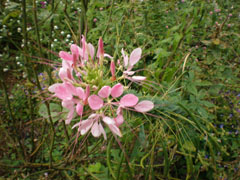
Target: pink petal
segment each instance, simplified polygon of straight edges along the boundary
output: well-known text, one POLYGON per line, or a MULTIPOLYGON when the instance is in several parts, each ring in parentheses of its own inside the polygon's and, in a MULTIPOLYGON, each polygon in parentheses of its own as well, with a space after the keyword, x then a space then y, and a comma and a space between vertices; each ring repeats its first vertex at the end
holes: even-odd
POLYGON ((122 137, 122 135, 119 129, 116 125, 112 124, 111 124, 107 126, 109 126, 109 127, 112 132, 113 133, 121 137, 122 137))
POLYGON ((79 57, 79 48, 76 44, 72 44, 70 48, 72 53, 72 54, 76 54, 77 58, 79 57))
POLYGON ((73 95, 77 96, 78 95, 76 89, 75 85, 74 87, 73 84, 69 83, 70 82, 65 82, 64 85, 65 87, 69 92, 70 93, 73 95))
POLYGON ((65 79, 69 79, 68 78, 67 70, 63 68, 60 68, 59 73, 60 74, 58 74, 61 80, 65 82, 67 80, 65 79))
POLYGON ((124 121, 124 119, 122 114, 120 114, 115 118, 114 119, 115 121, 118 128, 124 121))
POLYGON ((88 101, 89 105, 92 110, 99 110, 103 105, 103 101, 99 96, 95 95, 91 95, 88 99, 88 101))
POLYGON ((63 85, 60 83, 56 83, 52 85, 47 89, 51 92, 54 93, 56 88, 57 87, 63 85))
POLYGON ((103 134, 105 140, 107 140, 106 132, 105 131, 101 123, 99 125, 99 129, 101 133, 102 134, 103 134))
POLYGON ((91 131, 91 132, 94 137, 98 137, 102 134, 101 133, 97 120, 93 125, 91 131))
POLYGON ((86 41, 84 36, 82 34, 82 44, 83 58, 84 60, 88 60, 88 56, 86 48, 88 47, 86 47, 87 45, 86 41))
POLYGON ((62 102, 62 106, 65 108, 69 109, 69 110, 74 108, 73 105, 74 107, 74 102, 71 100, 65 100, 63 101, 62 102))
POLYGON ((136 48, 138 49, 134 49, 131 54, 130 56, 129 65, 132 66, 134 65, 140 60, 142 52, 141 48, 136 48))
POLYGON ((72 129, 76 128, 74 127, 79 127, 79 125, 84 121, 81 121, 75 124, 74 125, 73 127, 72 125, 72 129))
POLYGON ((91 114, 88 118, 89 119, 98 119, 99 115, 94 113, 95 114, 91 114))
POLYGON ((81 87, 77 87, 76 90, 77 95, 80 99, 84 100, 86 95, 85 95, 84 91, 81 87))
POLYGON ((142 101, 139 103, 134 107, 136 111, 137 110, 139 112, 145 112, 149 111, 154 108, 154 105, 151 101, 145 100, 143 101, 142 101))
POLYGON ((123 106, 119 105, 117 109, 117 115, 121 113, 122 111, 123 106))
POLYGON ((61 58, 67 61, 73 61, 73 56, 70 54, 64 51, 60 51, 59 54, 60 58, 61 58))
POLYGON ((111 87, 109 86, 104 86, 99 90, 98 94, 100 97, 105 98, 109 97, 109 96, 111 92, 111 87))
POLYGON ((101 37, 100 37, 98 42, 98 46, 97 57, 99 58, 100 57, 104 57, 104 52, 103 45, 103 41, 101 37))
POLYGON ((78 103, 76 107, 76 111, 79 116, 82 116, 83 112, 83 105, 80 103, 78 103))
POLYGON ((103 120, 106 124, 115 124, 114 120, 112 118, 108 117, 104 117, 103 120))
POLYGON ((79 129, 77 130, 81 132, 81 135, 83 135, 88 132, 91 127, 92 127, 93 121, 92 119, 86 119, 88 120, 83 120, 79 129))
POLYGON ((119 83, 115 85, 112 87, 111 94, 111 96, 114 98, 116 98, 122 95, 123 91, 123 85, 122 85, 119 83))
POLYGON ((105 52, 104 57, 110 58, 108 59, 113 59, 113 57, 108 54, 107 55, 105 52))
POLYGON ((93 60, 94 57, 95 49, 93 45, 90 43, 88 43, 88 50, 90 55, 93 60))
POLYGON ((90 87, 91 86, 87 85, 86 90, 86 98, 88 98, 90 93, 90 87))
POLYGON ((123 71, 123 73, 128 75, 132 75, 136 72, 134 71, 123 71))
POLYGON ((92 127, 93 121, 92 119, 86 119, 88 120, 83 120, 78 123, 77 123, 71 128, 74 129, 75 127, 79 127, 78 130, 78 131, 82 131, 81 134, 83 135, 84 134, 92 127))
POLYGON ((132 94, 128 94, 124 96, 123 96, 120 101, 120 105, 121 105, 125 107, 131 107, 137 104, 138 100, 138 97, 132 94))
POLYGON ((64 84, 60 85, 56 87, 55 88, 55 95, 59 98, 63 100, 71 100, 72 98, 72 93, 66 88, 64 84))
POLYGON ((146 77, 142 76, 132 76, 132 80, 135 81, 142 81, 146 79, 146 77))
POLYGON ((125 53, 123 49, 121 51, 123 57, 124 65, 125 69, 128 65, 128 57, 125 53))
POLYGON ((70 108, 69 114, 68 112, 67 118, 65 122, 66 124, 70 124, 71 120, 73 119, 74 113, 74 108, 72 108, 71 110, 70 108))
POLYGON ((62 68, 67 69, 71 69, 72 63, 71 61, 62 60, 62 68))
POLYGON ((84 54, 83 56, 83 49, 79 47, 78 46, 78 51, 80 56, 83 58, 84 54))

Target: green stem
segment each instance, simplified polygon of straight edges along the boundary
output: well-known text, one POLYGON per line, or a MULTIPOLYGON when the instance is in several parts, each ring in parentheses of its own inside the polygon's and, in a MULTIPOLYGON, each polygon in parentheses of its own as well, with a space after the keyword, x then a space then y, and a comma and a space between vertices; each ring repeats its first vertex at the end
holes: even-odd
POLYGON ((109 26, 112 14, 113 4, 114 4, 114 0, 112 0, 112 4, 111 5, 109 17, 107 22, 108 22, 106 27, 102 35, 102 39, 103 38, 109 26))
POLYGON ((111 160, 110 151, 113 139, 113 137, 112 137, 108 144, 107 149, 107 164, 110 174, 112 175, 113 179, 116 179, 116 177, 112 169, 111 164, 111 160))
POLYGON ((2 78, 1 76, 0 80, 4 93, 5 97, 6 105, 7 103, 7 108, 9 112, 10 117, 13 125, 14 133, 16 135, 14 135, 17 139, 18 142, 20 146, 20 153, 22 156, 21 158, 25 160, 25 152, 23 144, 21 142, 21 138, 20 140, 19 134, 17 130, 17 127, 16 120, 12 112, 11 106, 9 98, 7 91, 7 88, 5 83, 3 79, 2 78))
MULTIPOLYGON (((51 137, 51 141, 49 155, 49 166, 50 170, 52 168, 52 164, 53 160, 52 155, 53 148, 55 137, 55 131, 52 118, 51 115, 50 107, 48 102, 46 100, 45 102, 45 106, 46 104, 48 117, 50 123, 52 132, 51 137)), ((38 24, 37 17, 36 5, 36 1, 34 0, 33 1, 33 9, 34 19, 35 29, 37 37, 37 40, 39 48, 41 57, 43 57, 42 54, 40 39, 38 24)), ((34 66, 33 65, 34 74, 39 91, 42 92, 42 90, 37 73, 37 72, 34 66)), ((43 98, 44 98, 44 95, 41 93, 43 98)), ((49 78, 51 78, 51 75, 49 75, 49 78)))
MULTIPOLYGON (((34 0, 33 1, 33 15, 35 28, 37 39, 38 49, 39 47, 39 53, 41 57, 44 57, 42 52, 42 48, 40 38, 39 28, 38 24, 37 13, 36 1, 34 0)), ((54 82, 51 75, 51 71, 50 71, 49 67, 45 66, 45 69, 48 75, 49 79, 49 85, 53 83, 54 82)), ((51 0, 53 1, 55 0, 51 0)), ((39 83, 38 81, 37 83, 39 83)), ((53 12, 53 9, 52 10, 53 12)))
POLYGON ((64 131, 67 141, 69 141, 70 140, 68 132, 64 121, 62 121, 64 131))
POLYGON ((86 37, 87 29, 87 19, 86 15, 88 8, 88 2, 90 1, 86 0, 81 0, 81 5, 82 9, 81 14, 81 22, 80 20, 81 26, 81 32, 83 35, 85 31, 85 35, 86 37))
POLYGON ((119 180, 120 176, 120 171, 123 161, 124 157, 124 153, 122 151, 121 156, 121 160, 118 166, 117 176, 117 180, 119 180))
POLYGON ((27 96, 29 109, 30 121, 32 122, 31 125, 31 141, 32 147, 30 148, 32 148, 31 152, 33 152, 35 148, 34 138, 35 138, 34 134, 34 130, 33 115, 33 107, 32 100, 31 96, 32 98, 32 93, 30 88, 28 88, 28 94, 27 96))

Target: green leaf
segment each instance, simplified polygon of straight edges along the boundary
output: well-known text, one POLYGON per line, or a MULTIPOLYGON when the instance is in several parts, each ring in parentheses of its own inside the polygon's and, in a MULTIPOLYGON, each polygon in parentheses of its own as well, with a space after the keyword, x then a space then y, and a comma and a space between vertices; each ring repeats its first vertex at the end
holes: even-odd
POLYGON ((98 162, 94 164, 90 164, 88 168, 89 171, 92 172, 97 172, 95 173, 100 172, 101 167, 101 164, 102 163, 98 162))
MULTIPOLYGON (((61 106, 57 104, 53 103, 50 103, 49 106, 50 106, 51 116, 53 120, 53 122, 54 122, 58 121, 60 117, 59 114, 61 111, 61 106)), ((41 116, 47 119, 48 120, 47 106, 45 104, 41 104, 38 112, 40 116, 41 116)))
POLYGON ((192 142, 188 141, 186 141, 183 146, 184 149, 190 151, 191 152, 195 152, 196 150, 196 149, 192 142))
POLYGON ((202 105, 203 105, 209 108, 214 107, 216 106, 212 103, 208 101, 201 101, 202 105))

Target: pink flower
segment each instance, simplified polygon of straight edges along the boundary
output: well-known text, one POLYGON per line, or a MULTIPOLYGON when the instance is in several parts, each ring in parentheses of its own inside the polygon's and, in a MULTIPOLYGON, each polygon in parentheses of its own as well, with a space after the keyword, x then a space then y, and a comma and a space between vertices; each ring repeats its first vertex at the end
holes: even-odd
POLYGON ((91 132, 94 137, 99 137, 102 133, 106 141, 107 137, 103 127, 100 121, 100 118, 102 118, 102 120, 109 128, 112 132, 113 133, 121 137, 122 135, 118 127, 115 123, 115 121, 111 118, 103 115, 97 114, 91 114, 88 118, 87 120, 83 120, 73 126, 72 129, 76 127, 78 127, 78 131, 83 135, 86 134, 91 128, 91 132))
POLYGON ((63 82, 66 82, 70 81, 70 82, 74 80, 72 74, 73 69, 72 67, 72 63, 70 62, 68 62, 64 60, 62 60, 62 68, 60 68, 59 72, 58 76, 59 74, 59 76, 63 82))
POLYGON ((93 59, 95 51, 94 46, 90 43, 87 44, 87 43, 84 36, 83 35, 81 40, 82 44, 82 48, 74 44, 72 44, 70 49, 72 54, 67 53, 69 52, 61 51, 59 53, 59 57, 60 57, 64 60, 68 62, 71 66, 75 66, 78 62, 81 66, 86 62, 83 61, 87 61, 89 57, 89 56, 93 59))
MULTIPOLYGON (((80 116, 80 122, 74 125, 73 128, 78 127, 78 131, 83 135, 90 131, 95 138, 103 135, 106 140, 107 137, 104 128, 108 127, 112 133, 121 137, 122 135, 119 126, 124 122, 123 111, 125 109, 133 110, 139 112, 144 113, 153 109, 154 105, 151 101, 144 100, 140 102, 138 97, 133 94, 127 94, 123 95, 124 87, 120 82, 111 87, 107 85, 110 82, 108 77, 105 77, 109 74, 107 73, 103 75, 103 68, 104 58, 106 57, 110 58, 111 62, 110 67, 111 79, 114 83, 117 80, 114 59, 109 55, 104 53, 103 41, 100 37, 98 43, 98 48, 96 56, 97 62, 94 62, 95 53, 95 49, 93 45, 86 42, 85 36, 82 36, 81 43, 81 47, 74 44, 70 47, 71 52, 60 51, 59 56, 62 60, 62 66, 59 70, 58 74, 62 82, 51 85, 48 89, 53 95, 61 100, 62 106, 68 110, 67 116, 65 120, 66 124, 70 123, 74 116, 80 116), (86 119, 82 121, 82 117, 85 117, 84 110, 88 109, 90 116, 86 119), (84 91, 83 87, 86 88, 84 91)), ((147 78, 143 76, 135 76, 135 71, 132 70, 135 64, 140 60, 142 53, 141 48, 136 48, 131 53, 129 57, 122 48, 123 64, 124 66, 123 77, 133 81, 142 81, 147 78)), ((120 60, 118 60, 118 65, 120 65, 120 60)))
POLYGON ((74 87, 71 83, 67 82, 63 83, 58 83, 54 84, 48 88, 49 91, 56 94, 53 95, 55 96, 62 100, 62 106, 68 109, 69 111, 68 116, 67 114, 66 124, 69 124, 71 121, 74 115, 75 109, 75 104, 77 104, 76 109, 77 114, 80 116, 82 115, 85 102, 88 97, 87 90, 88 92, 88 88, 86 88, 86 92, 80 87, 74 87))
POLYGON ((124 64, 124 66, 127 70, 123 72, 123 73, 127 79, 135 81, 141 81, 147 79, 143 76, 132 76, 134 73, 135 75, 135 71, 131 71, 134 65, 140 60, 142 52, 141 48, 136 48, 138 49, 134 49, 130 55, 130 58, 128 58, 128 54, 127 56, 122 48, 122 52, 121 50, 123 58, 124 64), (131 75, 132 77, 130 77, 131 75))

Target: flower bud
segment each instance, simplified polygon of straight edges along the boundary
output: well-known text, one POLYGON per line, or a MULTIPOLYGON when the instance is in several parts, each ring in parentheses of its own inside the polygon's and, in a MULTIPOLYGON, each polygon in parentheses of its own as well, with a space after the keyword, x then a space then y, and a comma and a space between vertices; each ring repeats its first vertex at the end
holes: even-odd
POLYGON ((113 81, 116 80, 115 73, 115 64, 113 60, 111 62, 110 68, 112 76, 111 80, 113 81))
POLYGON ((104 56, 103 42, 102 38, 100 37, 98 42, 98 46, 97 57, 99 58, 103 58, 104 56))

